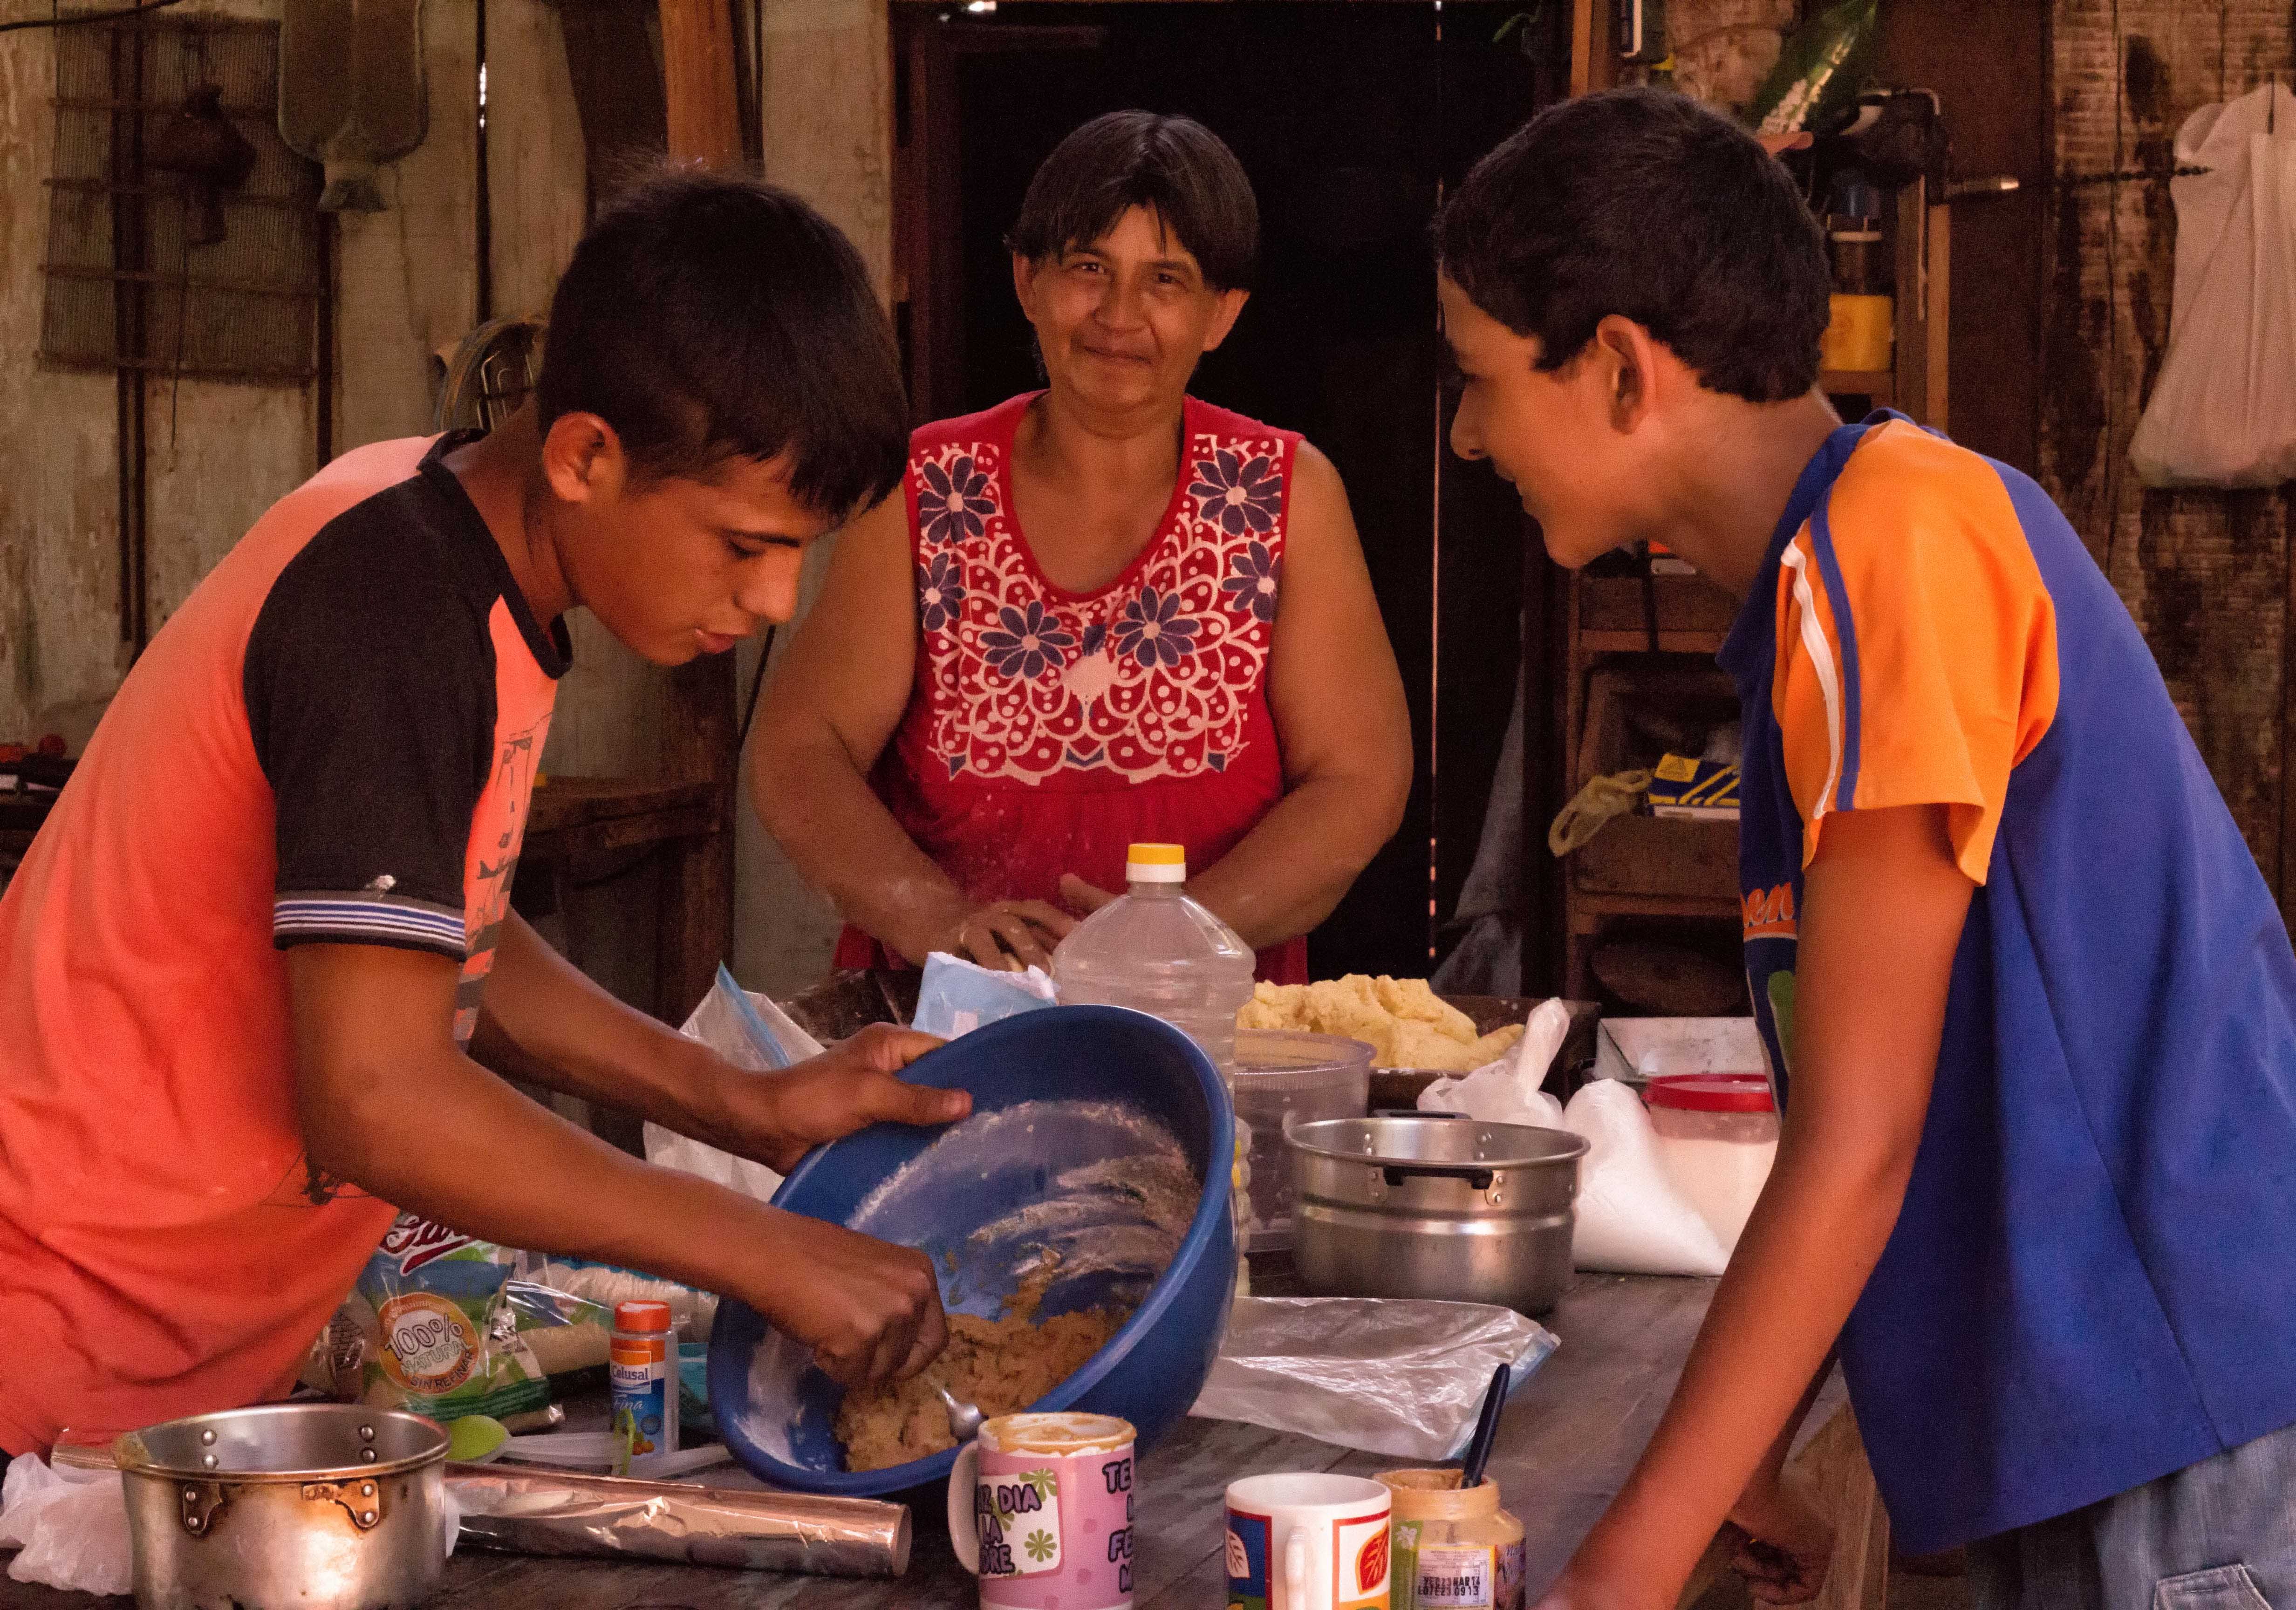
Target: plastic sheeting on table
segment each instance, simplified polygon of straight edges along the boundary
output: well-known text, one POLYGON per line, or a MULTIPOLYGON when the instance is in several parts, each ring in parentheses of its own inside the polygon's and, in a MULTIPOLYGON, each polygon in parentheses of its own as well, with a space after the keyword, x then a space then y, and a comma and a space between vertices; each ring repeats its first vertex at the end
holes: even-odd
POLYGON ((1191 1413, 1200 1417, 1237 1420, 1402 1459, 1439 1461, 1461 1458, 1496 1366, 1511 1367, 1510 1393, 1560 1344, 1540 1324, 1508 1308, 1476 1304, 1348 1297, 1260 1298, 1237 1298, 1220 1353, 1191 1413))

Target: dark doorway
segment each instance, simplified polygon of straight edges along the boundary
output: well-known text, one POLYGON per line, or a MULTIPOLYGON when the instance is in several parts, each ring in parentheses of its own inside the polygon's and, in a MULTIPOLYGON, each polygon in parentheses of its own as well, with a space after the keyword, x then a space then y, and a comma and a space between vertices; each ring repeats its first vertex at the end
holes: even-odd
POLYGON ((1066 133, 1099 112, 1134 106, 1196 117, 1228 142, 1253 181, 1262 215, 1261 282, 1234 337, 1206 362, 1193 389, 1205 399, 1304 434, 1332 457, 1343 477, 1411 700, 1418 771, 1406 825, 1310 942, 1316 977, 1355 971, 1422 976, 1472 859, 1517 679, 1525 524, 1511 491, 1486 470, 1448 458, 1428 223, 1441 191, 1558 89, 1564 7, 1512 1, 1029 4, 996 18, 950 6, 895 6, 901 171, 898 204, 902 331, 920 417, 945 417, 986 407, 1039 384, 1028 327, 1014 302, 1004 240, 1036 167, 1066 133), (1527 49, 1521 24, 1501 30, 1527 9, 1535 16, 1527 49))

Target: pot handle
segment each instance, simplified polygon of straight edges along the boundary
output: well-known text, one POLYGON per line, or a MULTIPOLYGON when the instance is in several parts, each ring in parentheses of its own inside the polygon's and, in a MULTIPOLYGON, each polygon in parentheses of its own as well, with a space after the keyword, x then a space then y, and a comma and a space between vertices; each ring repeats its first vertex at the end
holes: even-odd
POLYGON ((179 1522, 185 1532, 195 1538, 204 1537, 211 1528, 217 1516, 227 1504, 231 1492, 223 1483, 214 1481, 184 1481, 179 1491, 179 1522))
POLYGON ((379 1524, 384 1515, 384 1498, 381 1483, 372 1477, 334 1482, 308 1483, 301 1487, 301 1497, 308 1502, 340 1504, 357 1530, 365 1533, 379 1524))
POLYGON ((1398 1188, 1409 1178, 1461 1179, 1468 1182, 1472 1189, 1481 1191, 1488 1190, 1495 1178, 1494 1169, 1469 1165, 1390 1165, 1383 1167, 1384 1181, 1391 1188, 1398 1188))

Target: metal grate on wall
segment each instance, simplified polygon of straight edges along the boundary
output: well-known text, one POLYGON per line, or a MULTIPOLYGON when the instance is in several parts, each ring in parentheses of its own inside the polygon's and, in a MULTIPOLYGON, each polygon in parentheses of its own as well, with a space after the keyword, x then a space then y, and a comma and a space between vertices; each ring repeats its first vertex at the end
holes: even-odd
POLYGON ((55 141, 40 356, 49 364, 70 369, 141 372, 262 383, 299 384, 316 376, 323 264, 317 200, 320 169, 289 151, 277 134, 278 24, 233 20, 141 18, 56 29, 55 141), (242 183, 206 195, 193 180, 167 168, 170 151, 183 146, 186 107, 209 99, 251 151, 242 183))

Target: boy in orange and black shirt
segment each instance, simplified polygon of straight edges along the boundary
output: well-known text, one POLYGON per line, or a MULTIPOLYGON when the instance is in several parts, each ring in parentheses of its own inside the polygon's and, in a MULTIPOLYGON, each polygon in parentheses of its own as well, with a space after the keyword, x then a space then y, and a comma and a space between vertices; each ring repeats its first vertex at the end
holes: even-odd
POLYGON ((906 428, 893 342, 850 244, 800 201, 750 180, 685 174, 649 182, 599 217, 558 287, 537 402, 490 435, 387 442, 349 452, 271 509, 166 625, 127 677, 0 905, 0 1451, 43 1450, 63 1427, 113 1432, 275 1395, 401 1208, 488 1239, 641 1266, 747 1298, 849 1381, 912 1372, 944 1337, 935 1279, 924 1258, 635 1160, 521 1097, 472 1055, 775 1165, 875 1119, 944 1123, 967 1102, 891 1076, 931 1041, 878 1032, 787 1077, 752 1075, 604 995, 540 943, 507 898, 567 644, 562 615, 577 603, 655 664, 729 650, 761 621, 787 619, 806 544, 898 481, 906 428))

